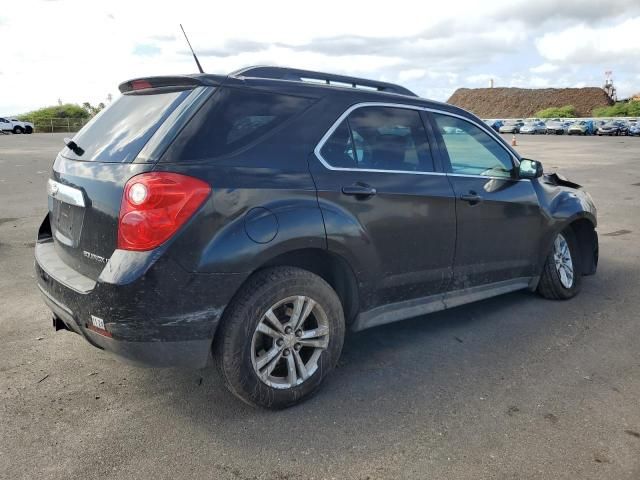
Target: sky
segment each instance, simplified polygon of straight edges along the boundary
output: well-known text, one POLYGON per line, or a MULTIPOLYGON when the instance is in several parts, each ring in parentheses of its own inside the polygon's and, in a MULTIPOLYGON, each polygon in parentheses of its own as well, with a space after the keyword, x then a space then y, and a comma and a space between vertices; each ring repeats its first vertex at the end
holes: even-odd
POLYGON ((640 91, 640 0, 537 0, 428 2, 424 1, 365 2, 355 1, 230 1, 62 0, 22 0, 18 2, 4 1, 0 13, 0 115, 18 114, 57 103, 106 102, 108 95, 117 98, 119 83, 130 78, 166 74, 192 73, 197 70, 178 25, 182 22, 206 72, 221 74, 252 65, 278 65, 359 76, 402 84, 424 97, 444 101, 459 87, 488 87, 491 78, 496 86, 532 88, 602 86, 605 71, 611 70, 620 98, 640 91))

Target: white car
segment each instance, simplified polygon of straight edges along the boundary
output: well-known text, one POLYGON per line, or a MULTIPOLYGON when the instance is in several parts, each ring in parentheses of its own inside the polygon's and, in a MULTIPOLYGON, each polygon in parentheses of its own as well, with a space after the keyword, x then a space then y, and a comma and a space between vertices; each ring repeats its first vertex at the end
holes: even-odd
POLYGON ((19 134, 24 133, 29 134, 33 133, 34 127, 33 123, 19 120, 0 117, 0 130, 5 131, 10 131, 15 134, 19 134))

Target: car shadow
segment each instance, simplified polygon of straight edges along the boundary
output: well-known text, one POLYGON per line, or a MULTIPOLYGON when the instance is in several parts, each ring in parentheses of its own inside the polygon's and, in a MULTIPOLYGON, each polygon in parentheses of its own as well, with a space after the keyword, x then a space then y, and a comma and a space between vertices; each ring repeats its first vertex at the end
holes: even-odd
POLYGON ((494 415, 489 409, 503 407, 485 399, 505 399, 505 392, 517 384, 526 389, 528 362, 557 345, 560 338, 569 338, 577 329, 587 329, 596 322, 594 313, 608 307, 602 302, 613 302, 620 292, 612 278, 627 275, 627 265, 610 263, 595 276, 585 279, 580 296, 568 301, 548 301, 529 291, 516 292, 448 310, 347 335, 340 363, 316 395, 300 405, 279 412, 259 409, 246 405, 226 390, 212 367, 197 371, 175 370, 151 370, 137 378, 145 395, 154 396, 169 416, 181 416, 205 437, 215 437, 218 442, 245 449, 247 456, 266 449, 273 454, 295 451, 299 454, 335 455, 336 445, 351 444, 365 436, 379 439, 380 445, 401 440, 403 435, 421 436, 423 431, 437 429, 471 407, 479 415, 494 415), (305 442, 292 444, 295 438, 305 438, 305 442), (286 435, 271 434, 284 429, 286 435))
MULTIPOLYGON (((212 366, 197 372, 178 370, 158 370, 146 377, 146 388, 157 394, 169 391, 166 408, 186 417, 195 425, 213 435, 224 428, 226 440, 246 446, 248 453, 259 445, 252 445, 252 438, 264 448, 263 437, 285 425, 290 435, 304 435, 305 431, 313 430, 317 434, 306 444, 306 448, 327 448, 326 439, 337 436, 387 434, 388 427, 401 425, 417 411, 431 411, 435 417, 443 412, 442 405, 453 402, 461 389, 466 389, 469 383, 481 386, 483 371, 492 370, 490 381, 507 375, 518 355, 535 346, 539 328, 535 323, 540 311, 548 302, 530 293, 517 292, 473 304, 348 335, 338 367, 328 378, 319 393, 301 405, 282 411, 268 411, 247 406, 225 389, 212 366), (388 418, 383 422, 379 420, 382 412, 388 418)), ((276 437, 269 440, 269 447, 277 450, 291 448, 290 436, 276 437)))

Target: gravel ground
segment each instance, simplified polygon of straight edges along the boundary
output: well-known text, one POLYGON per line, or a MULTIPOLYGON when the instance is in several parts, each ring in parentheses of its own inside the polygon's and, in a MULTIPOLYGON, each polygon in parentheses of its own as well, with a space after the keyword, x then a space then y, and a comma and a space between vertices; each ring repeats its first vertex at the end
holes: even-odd
POLYGON ((547 170, 557 170, 587 187, 599 207, 601 258, 598 274, 585 280, 580 296, 567 302, 547 301, 523 291, 444 312, 354 334, 347 339, 341 364, 318 395, 303 405, 279 413, 249 408, 225 391, 211 368, 200 371, 139 369, 127 366, 68 332, 53 332, 49 315, 36 290, 33 269, 33 240, 46 208, 45 180, 63 135, 0 136, 0 444, 0 479, 134 478, 173 479, 399 479, 451 478, 640 479, 640 241, 640 138, 518 137, 522 154, 543 161, 547 170))

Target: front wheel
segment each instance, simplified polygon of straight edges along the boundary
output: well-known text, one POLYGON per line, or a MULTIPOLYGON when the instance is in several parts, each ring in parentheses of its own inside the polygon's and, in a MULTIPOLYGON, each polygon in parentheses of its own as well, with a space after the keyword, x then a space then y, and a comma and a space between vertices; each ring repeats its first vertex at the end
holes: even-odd
POLYGON ((551 251, 545 263, 538 287, 538 292, 544 297, 550 299, 568 299, 573 297, 579 292, 581 284, 581 274, 579 270, 579 266, 578 247, 575 235, 570 227, 556 235, 551 251))
POLYGON ((13 129, 13 133, 16 134, 22 134, 24 132, 23 128, 19 126, 15 126, 13 129))
POLYGON ((228 389, 242 400, 251 405, 277 409, 291 406, 306 399, 316 392, 325 377, 336 365, 342 349, 345 329, 342 305, 335 291, 320 277, 308 271, 291 267, 277 267, 259 271, 246 283, 228 307, 216 336, 214 350, 217 366, 228 389))

